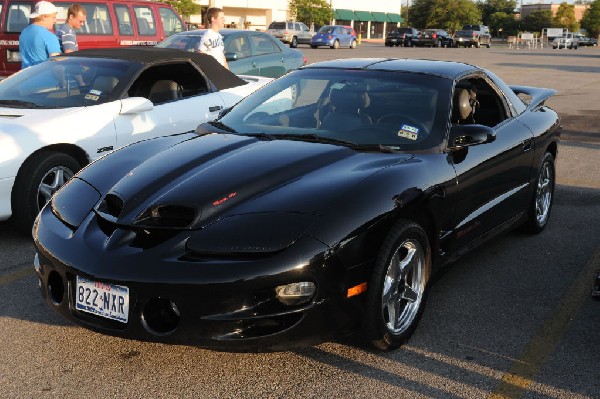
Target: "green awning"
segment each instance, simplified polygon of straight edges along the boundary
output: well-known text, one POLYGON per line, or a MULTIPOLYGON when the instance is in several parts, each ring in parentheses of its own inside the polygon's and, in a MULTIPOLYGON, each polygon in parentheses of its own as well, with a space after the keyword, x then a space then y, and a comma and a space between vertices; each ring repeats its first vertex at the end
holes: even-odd
POLYGON ((390 22, 387 15, 383 12, 371 12, 374 21, 379 22, 390 22))
POLYGON ((355 13, 357 17, 356 20, 361 21, 373 21, 374 19, 371 13, 367 11, 354 11, 354 15, 355 13))
POLYGON ((353 11, 346 9, 335 9, 334 12, 334 18, 337 20, 346 20, 350 21, 358 19, 356 17, 356 16, 353 11))
POLYGON ((404 21, 400 14, 392 13, 387 13, 387 16, 390 22, 395 23, 402 22, 404 21))

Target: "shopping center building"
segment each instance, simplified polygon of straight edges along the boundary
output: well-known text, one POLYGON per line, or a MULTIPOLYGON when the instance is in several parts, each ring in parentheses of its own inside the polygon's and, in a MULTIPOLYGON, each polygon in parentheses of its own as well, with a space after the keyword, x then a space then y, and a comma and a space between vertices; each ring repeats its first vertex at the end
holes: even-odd
MULTIPOLYGON (((334 10, 332 24, 351 25, 363 38, 383 38, 385 33, 399 25, 402 20, 400 16, 401 8, 401 0, 387 0, 383 2, 376 2, 369 4, 363 0, 329 0, 330 6, 334 10)), ((243 28, 255 30, 265 30, 271 22, 289 20, 293 18, 288 8, 289 0, 195 0, 202 8, 202 14, 186 17, 186 21, 194 25, 201 25, 205 23, 203 17, 208 7, 218 7, 223 9, 225 13, 226 25, 232 28, 243 28)))

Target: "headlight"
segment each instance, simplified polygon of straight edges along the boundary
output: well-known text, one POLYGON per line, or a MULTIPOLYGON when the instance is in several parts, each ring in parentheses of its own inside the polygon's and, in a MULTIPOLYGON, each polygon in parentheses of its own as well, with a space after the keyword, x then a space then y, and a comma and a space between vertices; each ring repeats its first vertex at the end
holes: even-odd
POLYGON ((276 287, 275 292, 280 302, 286 305, 296 305, 308 302, 313 297, 316 290, 316 286, 313 282, 307 281, 302 282, 298 282, 276 287))
POLYGON ((76 177, 74 177, 65 184, 54 196, 51 201, 51 208, 53 213, 62 221, 72 227, 76 227, 80 225, 88 214, 95 206, 102 196, 96 189, 86 182, 76 177))

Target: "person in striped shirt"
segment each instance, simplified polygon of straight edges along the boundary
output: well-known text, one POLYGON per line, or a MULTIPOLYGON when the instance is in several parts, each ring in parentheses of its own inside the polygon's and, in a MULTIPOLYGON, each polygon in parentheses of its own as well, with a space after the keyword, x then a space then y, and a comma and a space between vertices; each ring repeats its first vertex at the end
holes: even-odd
POLYGON ((56 34, 59 40, 62 53, 69 53, 78 50, 77 38, 74 30, 79 28, 86 22, 86 9, 79 4, 73 4, 68 8, 67 15, 67 19, 64 24, 59 27, 56 31, 56 34))

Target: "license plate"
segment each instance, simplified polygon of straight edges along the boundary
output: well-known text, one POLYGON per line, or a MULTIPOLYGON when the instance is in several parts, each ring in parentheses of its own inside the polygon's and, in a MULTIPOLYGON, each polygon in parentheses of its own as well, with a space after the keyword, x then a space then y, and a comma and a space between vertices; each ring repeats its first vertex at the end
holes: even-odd
POLYGON ((77 276, 76 281, 76 286, 75 305, 77 310, 93 314, 110 319, 125 323, 128 321, 129 296, 129 287, 98 282, 77 276))
POLYGON ((322 38, 317 38, 316 41, 320 41, 319 42, 323 40, 322 38))

